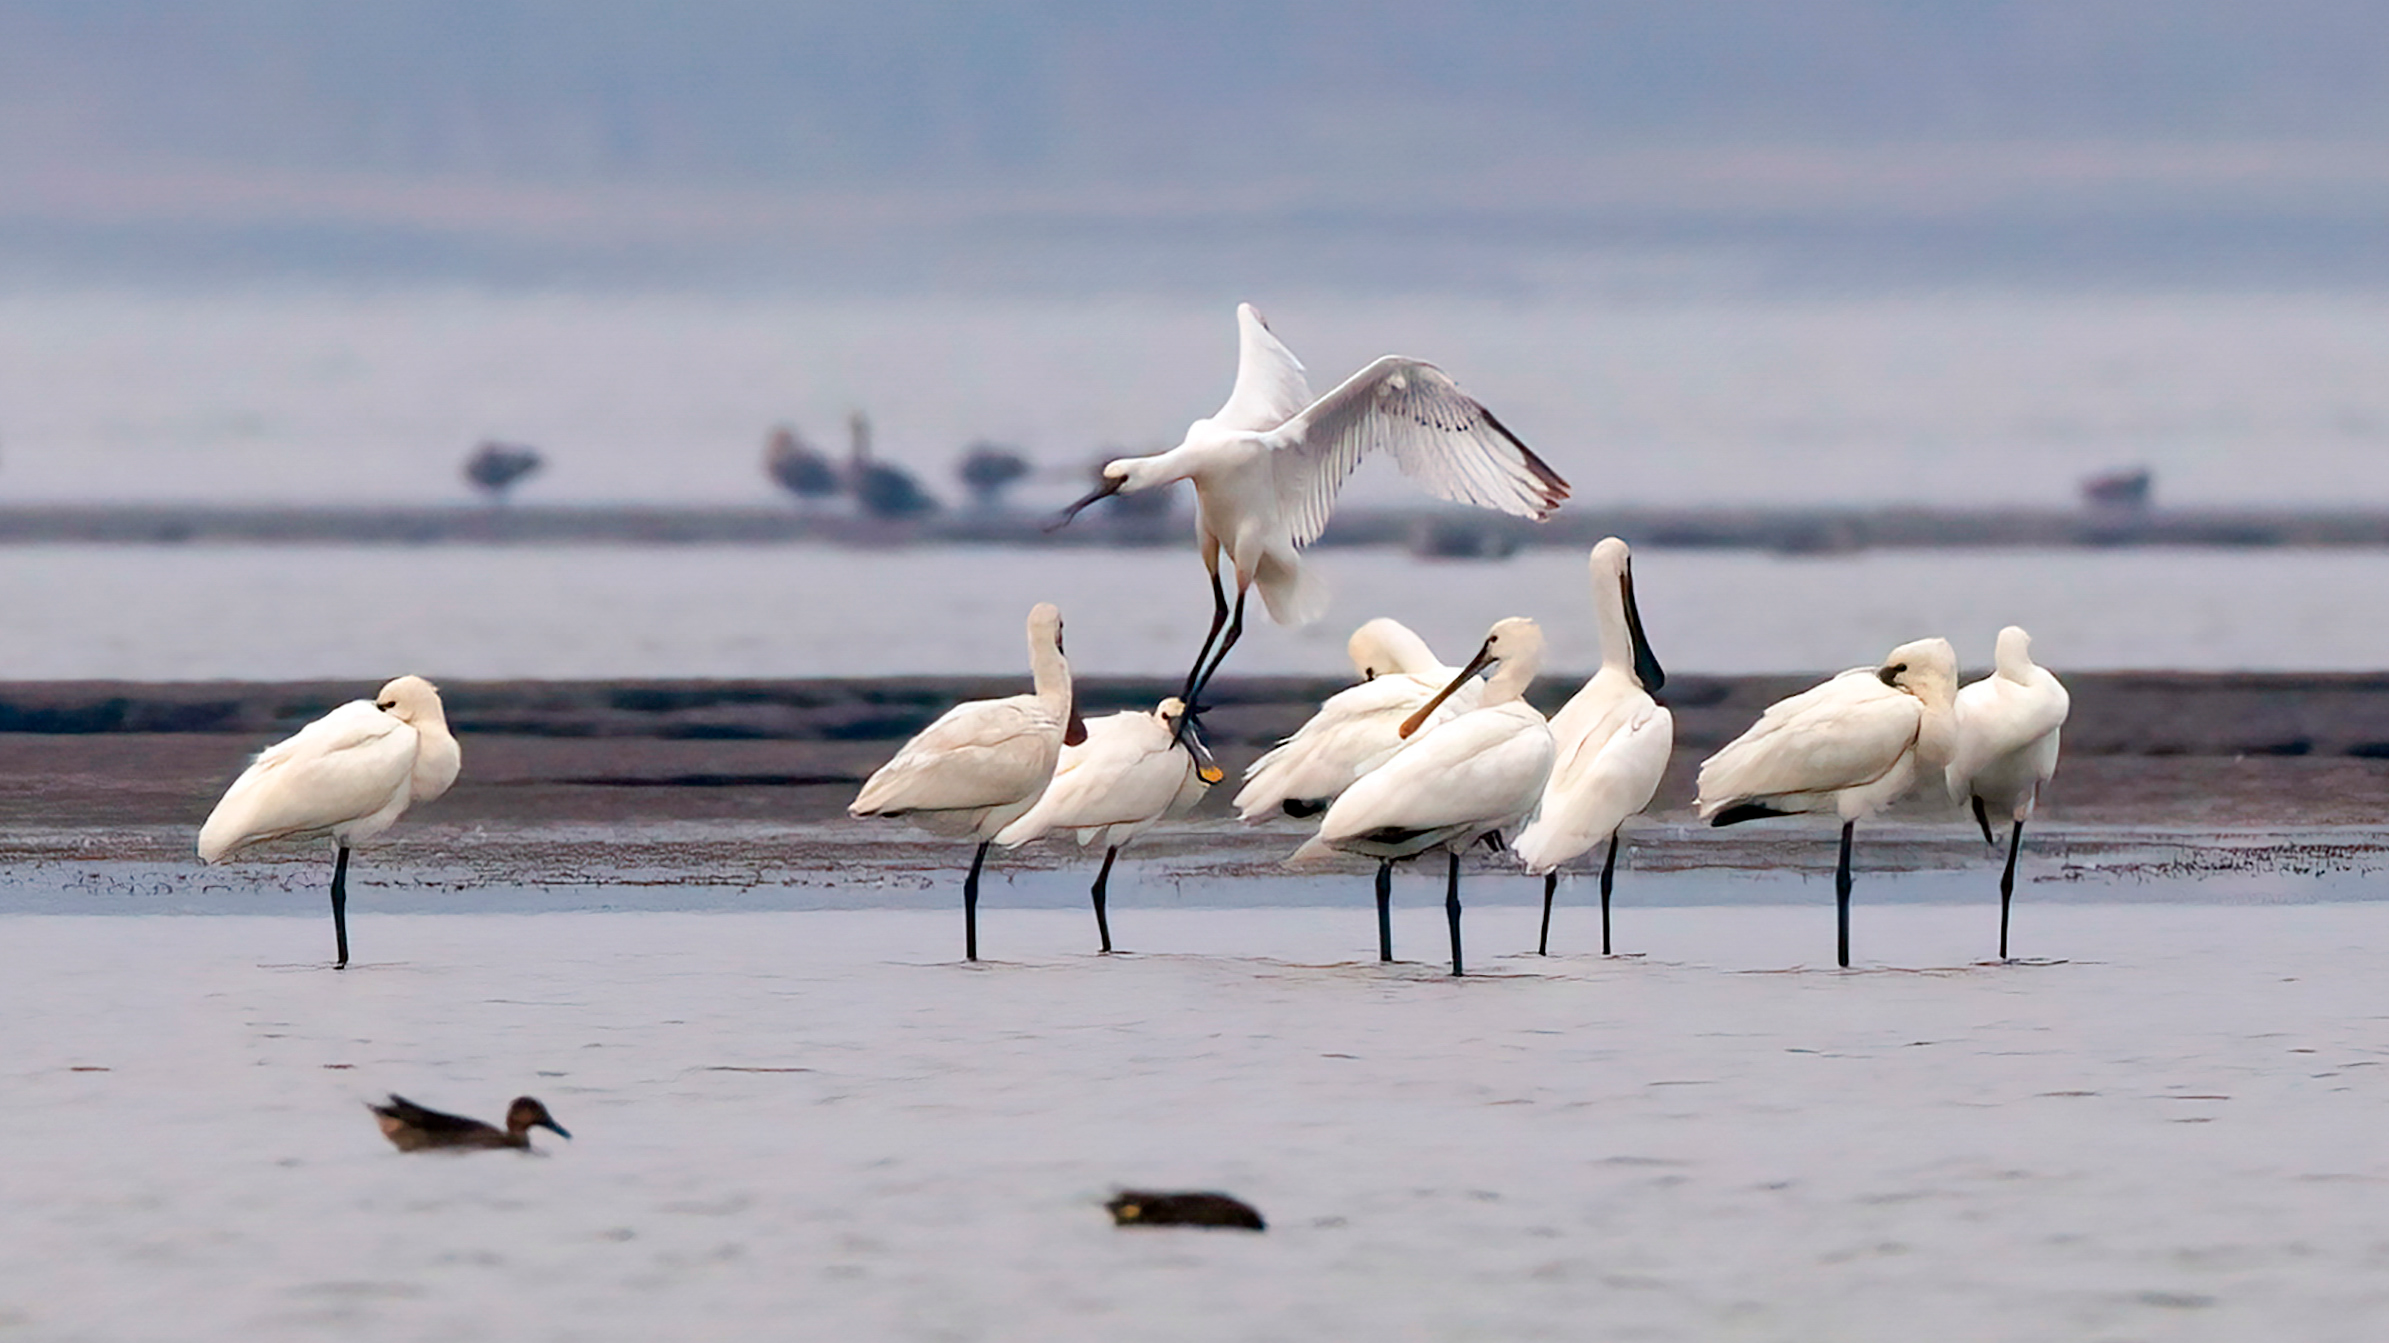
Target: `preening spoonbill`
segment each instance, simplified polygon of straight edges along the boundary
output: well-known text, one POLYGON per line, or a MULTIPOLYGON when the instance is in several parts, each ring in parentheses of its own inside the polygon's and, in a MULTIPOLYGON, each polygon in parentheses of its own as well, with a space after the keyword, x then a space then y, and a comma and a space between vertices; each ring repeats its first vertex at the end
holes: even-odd
POLYGON ((2060 730, 2071 708, 2068 692, 2052 673, 2032 662, 2029 634, 2018 626, 2007 626, 1998 635, 1993 674, 1964 687, 1955 697, 1956 746, 1946 774, 1951 800, 1970 807, 1987 843, 1995 844, 1989 815, 1994 811, 2013 822, 2002 878, 1999 957, 2007 958, 2009 918, 2021 831, 2033 812, 2039 787, 2053 776, 2059 753, 2060 730))
POLYGON ((1027 639, 1035 689, 1031 694, 957 704, 910 740, 864 783, 849 815, 903 817, 934 833, 979 840, 964 886, 967 960, 977 960, 976 911, 979 879, 987 852, 999 831, 1029 811, 1047 787, 1065 740, 1082 741, 1084 729, 1073 712, 1070 672, 1063 651, 1061 614, 1052 603, 1040 603, 1028 614, 1027 639))
POLYGON ((351 847, 384 833, 413 803, 435 799, 451 786, 460 768, 460 748, 448 728, 436 686, 410 674, 387 682, 373 699, 344 703, 287 739, 262 751, 228 788, 201 828, 197 848, 202 861, 212 864, 251 844, 302 834, 328 832, 337 849, 330 891, 337 950, 336 968, 344 968, 349 958, 345 921, 345 879, 351 847))
MULTIPOLYGON (((1364 624, 1349 638, 1347 651, 1362 682, 1332 695, 1302 727, 1253 762, 1233 803, 1243 821, 1256 824, 1278 814, 1301 818, 1318 815, 1356 779, 1384 762, 1405 743, 1399 725, 1453 681, 1459 669, 1442 664, 1422 638, 1395 620, 1379 617, 1364 624)), ((1478 706, 1483 683, 1471 680, 1442 702, 1432 721, 1440 721, 1478 706)))
POLYGON ((1569 496, 1568 484, 1440 369, 1419 360, 1388 355, 1369 364, 1323 397, 1312 399, 1302 366, 1250 304, 1239 304, 1240 363, 1231 396, 1217 413, 1190 425, 1180 445, 1164 453, 1109 461, 1099 485, 1064 511, 1056 527, 1102 497, 1192 480, 1197 497, 1197 533, 1215 604, 1211 625, 1180 697, 1199 709, 1199 692, 1241 636, 1247 592, 1257 584, 1272 619, 1281 624, 1307 625, 1325 612, 1325 583, 1303 565, 1300 551, 1323 532, 1343 481, 1370 452, 1391 452, 1402 471, 1442 498, 1543 520, 1569 496), (1235 573, 1236 594, 1232 610, 1219 573, 1223 550, 1235 573))
POLYGON ((1106 852, 1091 891, 1102 953, 1112 952, 1106 908, 1108 879, 1119 849, 1164 820, 1189 811, 1222 774, 1194 733, 1178 736, 1184 705, 1175 698, 1164 698, 1153 711, 1127 711, 1087 721, 1084 741, 1062 747, 1050 782, 1034 806, 995 835, 995 841, 1010 849, 1051 834, 1069 834, 1083 847, 1101 843, 1106 852))
POLYGON ((1521 698, 1539 667, 1544 641, 1539 626, 1530 619, 1514 617, 1495 623, 1479 651, 1446 690, 1453 693, 1489 663, 1500 664, 1486 682, 1479 708, 1421 730, 1438 706, 1433 700, 1417 709, 1405 726, 1416 737, 1383 765, 1360 778, 1330 805, 1318 833, 1291 857, 1293 864, 1321 860, 1336 850, 1380 859, 1380 948, 1389 942, 1385 865, 1441 846, 1448 857, 1446 906, 1455 975, 1462 974, 1459 887, 1460 854, 1470 843, 1516 825, 1534 810, 1553 762, 1554 743, 1545 719, 1521 698))
POLYGON ((1769 707, 1754 726, 1701 764, 1698 779, 1698 815, 1719 827, 1771 816, 1831 812, 1842 820, 1836 880, 1839 965, 1848 967, 1852 837, 1855 824, 1899 800, 1927 780, 1939 787, 1954 747, 1955 654, 1946 639, 1931 638, 1900 645, 1878 667, 1853 669, 1769 707))
POLYGON ((1645 637, 1635 596, 1630 552, 1624 541, 1611 536, 1593 547, 1589 563, 1603 658, 1599 670, 1549 722, 1557 753, 1536 816, 1512 843, 1528 872, 1544 875, 1544 909, 1537 954, 1547 954, 1549 926, 1559 867, 1607 838, 1607 849, 1600 874, 1601 950, 1611 954, 1610 901, 1620 826, 1650 803, 1668 763, 1673 744, 1673 715, 1652 697, 1664 685, 1664 673, 1645 637))

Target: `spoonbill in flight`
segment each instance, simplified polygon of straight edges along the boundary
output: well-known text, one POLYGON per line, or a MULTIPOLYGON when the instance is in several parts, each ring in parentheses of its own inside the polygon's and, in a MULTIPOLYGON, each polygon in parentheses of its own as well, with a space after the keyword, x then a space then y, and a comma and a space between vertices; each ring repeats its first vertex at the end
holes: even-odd
MULTIPOLYGON (((1547 723, 1522 697, 1539 667, 1545 639, 1532 619, 1512 617, 1496 623, 1474 658, 1446 688, 1447 697, 1487 665, 1499 663, 1485 685, 1478 708, 1421 730, 1440 704, 1432 700, 1415 711, 1402 729, 1414 738, 1383 765, 1358 779, 1328 808, 1319 832, 1288 860, 1296 864, 1322 860, 1334 852, 1362 854, 1388 862, 1442 847, 1447 855, 1446 910, 1455 976, 1462 974, 1459 885, 1460 853, 1470 844, 1519 824, 1535 809, 1553 762, 1554 744, 1547 723)), ((1388 942, 1386 906, 1380 904, 1380 939, 1388 942)))
POLYGON ((1600 873, 1601 949, 1611 955, 1610 901, 1621 823, 1649 805, 1667 765, 1673 745, 1673 715, 1652 697, 1664 685, 1664 674, 1645 637, 1635 595, 1629 548, 1615 536, 1597 543, 1590 555, 1593 594, 1602 648, 1601 668, 1549 722, 1557 754, 1535 818, 1512 844, 1528 872, 1544 875, 1544 909, 1537 954, 1547 954, 1549 926, 1559 867, 1607 838, 1607 851, 1600 873))
POLYGON ((1940 785, 1954 748, 1955 654, 1946 639, 1931 638, 1900 645, 1878 667, 1853 669, 1769 707, 1755 725, 1701 764, 1698 777, 1698 813, 1716 827, 1767 817, 1830 812, 1842 820, 1836 882, 1839 965, 1848 967, 1852 839, 1855 825, 1907 795, 1925 780, 1940 785))
POLYGON ((213 864, 252 844, 302 834, 329 833, 337 849, 330 891, 337 950, 336 968, 344 968, 349 958, 345 919, 345 880, 351 848, 384 833, 413 803, 437 798, 449 788, 460 770, 460 748, 448 728, 436 686, 410 674, 387 682, 373 699, 343 703, 286 740, 263 750, 233 782, 202 826, 197 847, 203 861, 213 864))
POLYGON ((1120 849, 1164 820, 1189 811, 1223 775, 1195 733, 1178 736, 1183 702, 1165 697, 1152 712, 1128 711, 1086 721, 1084 741, 1062 747, 1051 781, 1033 807, 994 835, 1009 850, 1050 834, 1068 833, 1083 847, 1101 843, 1106 851, 1091 891, 1102 953, 1113 951, 1106 912, 1107 882, 1120 849))
POLYGON ((2001 882, 1999 957, 2007 959, 2009 922, 2017 855, 2024 826, 2034 811, 2039 787, 2053 776, 2059 753, 2060 730, 2070 711, 2070 695, 2054 675, 2031 660, 2029 634, 2018 626, 2007 626, 1997 636, 1994 673, 1963 688, 1955 697, 1956 747, 1946 773, 1951 800, 1970 805, 1987 844, 1996 844, 1989 815, 1995 811, 2013 823, 2001 882))
POLYGON ((1027 638, 1035 690, 1031 694, 957 704, 923 729, 867 780, 849 810, 850 815, 902 817, 933 833, 978 840, 964 886, 967 960, 977 960, 976 912, 979 880, 986 855, 998 832, 1030 810, 1047 787, 1064 744, 1084 740, 1084 727, 1074 714, 1070 673, 1063 651, 1061 614, 1052 603, 1038 603, 1028 615, 1027 638))
POLYGON ((1342 483, 1370 452, 1391 452, 1401 470, 1443 498, 1543 521, 1569 496, 1568 483, 1441 370, 1416 358, 1381 356, 1321 398, 1312 400, 1303 367, 1250 304, 1240 304, 1240 363, 1231 396, 1218 412, 1189 426, 1180 445, 1161 454, 1117 459, 1104 465, 1102 483, 1062 512, 1056 528, 1102 497, 1192 480, 1196 493, 1198 546, 1210 579, 1215 612, 1180 699, 1199 710, 1198 694, 1241 636, 1246 597, 1258 585, 1271 618, 1281 624, 1308 625, 1326 610, 1325 582, 1304 566, 1300 551, 1324 531, 1342 483), (1236 594, 1232 609, 1219 572, 1223 551, 1234 571, 1236 594))

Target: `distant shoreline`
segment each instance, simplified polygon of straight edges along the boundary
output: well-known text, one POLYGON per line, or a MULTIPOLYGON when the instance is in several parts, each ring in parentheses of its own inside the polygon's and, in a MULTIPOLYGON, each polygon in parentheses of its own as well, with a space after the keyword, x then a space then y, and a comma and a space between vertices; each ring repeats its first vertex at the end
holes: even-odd
MULTIPOLYGON (((1108 517, 1099 512, 1051 534, 1047 512, 959 509, 915 519, 883 520, 789 506, 541 505, 439 505, 352 507, 324 505, 60 504, 0 507, 0 545, 490 545, 735 546, 813 544, 862 546, 977 545, 1040 547, 1147 547, 1183 545, 1190 526, 1185 513, 1108 517)), ((2389 548, 2389 510, 2235 509, 1961 509, 1890 505, 1867 507, 1571 508, 1544 525, 1470 509, 1349 509, 1339 511, 1319 546, 1398 546, 1423 555, 1495 558, 1534 545, 1581 548, 1611 534, 1643 547, 1765 550, 1800 555, 1881 548, 2051 548, 2140 546, 2389 548)))

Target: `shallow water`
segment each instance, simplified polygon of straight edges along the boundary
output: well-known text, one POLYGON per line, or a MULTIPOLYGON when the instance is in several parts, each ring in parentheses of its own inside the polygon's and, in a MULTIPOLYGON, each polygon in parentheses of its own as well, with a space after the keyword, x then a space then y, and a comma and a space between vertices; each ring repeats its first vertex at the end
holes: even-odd
MULTIPOLYGON (((1202 569, 1188 550, 1074 551, 953 548, 291 548, 0 546, 0 590, 10 591, 10 637, 0 644, 0 679, 357 679, 378 682, 402 669, 448 678, 781 677, 1026 672, 1021 620, 1037 599, 1063 606, 1074 668, 1100 674, 1181 675, 1210 618, 1202 569)), ((2389 666, 2389 622, 2356 617, 2389 595, 2389 551, 1888 551, 1811 558, 1735 552, 1647 550, 1636 557, 1637 594, 1653 646, 1671 671, 1729 673, 1830 670, 1875 660, 1890 647, 1931 632, 1950 636, 1967 666, 1986 665, 1997 628, 2017 622, 2034 631, 2036 657, 2056 669, 2359 670, 2389 666)), ((1414 626, 1456 664, 1503 615, 1536 615, 1550 638, 1549 668, 1582 672, 1599 662, 1584 556, 1536 549, 1499 562, 1425 561, 1394 550, 1325 550, 1313 557, 1337 595, 1328 617, 1306 630, 1279 628, 1255 611, 1230 672, 1348 675, 1343 640, 1363 620, 1386 613, 1414 626)))
MULTIPOLYGON (((749 501, 772 496, 758 466, 766 430, 785 420, 838 449, 849 410, 875 414, 883 456, 919 467, 950 496, 952 464, 972 440, 1009 441, 1072 476, 1105 447, 1162 448, 1224 399, 1234 370, 1233 298, 1256 299, 1324 390, 1373 357, 1394 350, 1441 363, 1579 486, 1579 497, 1618 503, 2068 502, 2080 476, 2138 462, 2153 467, 2168 502, 2389 504, 2389 300, 2377 294, 1930 293, 1886 298, 1633 300, 1263 294, 1074 301, 930 298, 817 302, 763 295, 246 290, 215 292, 68 291, 0 293, 0 487, 14 499, 111 498, 390 502, 463 497, 460 461, 484 437, 533 442, 551 459, 526 498, 749 501)), ((1401 494, 1394 472, 1372 467, 1353 483, 1361 493, 1401 494)))
POLYGON ((943 959, 951 916, 927 912, 391 917, 362 965, 335 975, 295 919, 10 918, 0 1009, 11 1023, 0 1193, 14 1210, 0 1264, 0 1320, 34 1338, 664 1338, 801 1328, 821 1337, 912 1339, 1475 1338, 2033 1339, 2091 1337, 2374 1339, 2389 1320, 2389 1141, 2377 1119, 2389 1082, 2389 1024, 2370 989, 2389 939, 2389 905, 2246 909, 2081 907, 2044 911, 2051 962, 1976 967, 1966 910, 1882 909, 1870 925, 1899 972, 1756 974, 1814 931, 1806 909, 1676 909, 1647 916, 1654 942, 1685 950, 1635 959, 1493 957, 1477 979, 1353 961, 1345 915, 1330 910, 1154 913, 1172 955, 1086 956, 1079 915, 1014 910, 1005 961, 968 968, 943 959), (388 1092, 484 1116, 528 1090, 577 1135, 544 1156, 403 1157, 386 1146, 360 1103, 388 1092), (1229 1189, 1264 1210, 1266 1235, 1114 1231, 1097 1204, 1119 1184, 1229 1189))

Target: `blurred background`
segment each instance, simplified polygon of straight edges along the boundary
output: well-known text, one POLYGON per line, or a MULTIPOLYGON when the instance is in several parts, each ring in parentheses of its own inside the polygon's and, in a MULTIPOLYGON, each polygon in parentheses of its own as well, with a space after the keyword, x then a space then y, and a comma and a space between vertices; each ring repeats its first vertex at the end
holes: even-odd
MULTIPOLYGON (((1183 665, 1209 606, 1184 544, 1091 567, 1060 554, 923 549, 958 517, 1039 511, 1077 491, 1092 459, 1170 446, 1233 377, 1233 303, 1254 300, 1324 386, 1388 350, 1438 361, 1571 478, 1581 507, 2389 510, 2389 11, 2352 0, 2122 0, 2108 4, 1735 0, 1560 4, 650 3, 631 1, 0 0, 0 512, 92 505, 545 509, 635 505, 948 521, 760 545, 641 550, 600 540, 542 545, 104 544, 78 533, 0 547, 18 637, 0 656, 9 677, 797 675, 1016 669, 1020 612, 1040 596, 1079 604, 1071 648, 1093 670, 1154 673, 1183 665)), ((1649 552, 1637 566, 1653 640, 1698 671, 1774 671, 1851 665, 1919 632, 1948 632, 1975 664, 2001 622, 2031 624, 2055 667, 2360 668, 2389 664, 2389 637, 2364 618, 2389 579, 2382 548, 1864 551, 1649 552)), ((1320 630, 1258 632, 1237 670, 1333 672, 1350 626, 1399 614, 1451 651, 1505 613, 1545 615, 1568 666, 1593 649, 1579 551, 1462 562, 1417 545, 1321 552, 1344 597, 1320 630)), ((1418 502, 1390 470, 1366 470, 1346 497, 1356 509, 1418 502)))

